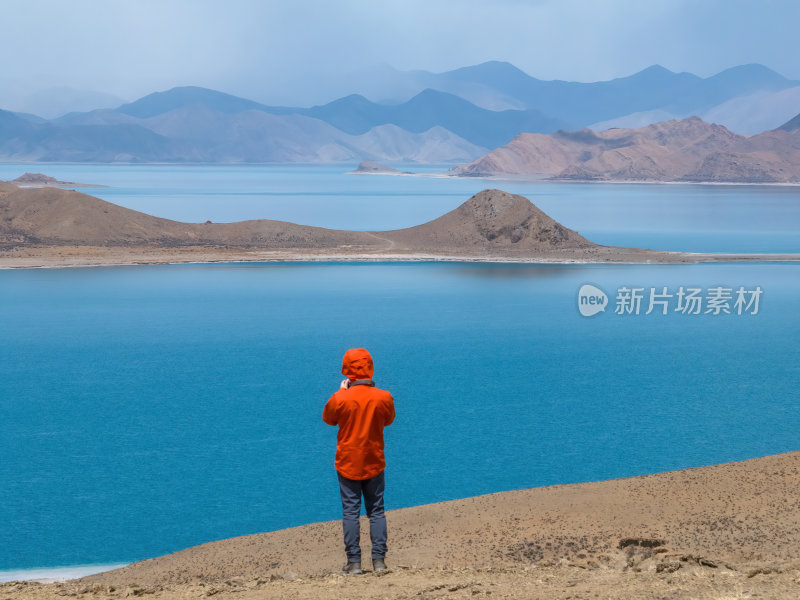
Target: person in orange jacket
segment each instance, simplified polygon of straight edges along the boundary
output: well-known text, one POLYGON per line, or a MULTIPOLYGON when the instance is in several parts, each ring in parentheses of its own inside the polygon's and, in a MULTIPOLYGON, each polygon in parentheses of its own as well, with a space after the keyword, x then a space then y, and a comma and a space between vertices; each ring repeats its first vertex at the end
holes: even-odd
POLYGON ((373 571, 386 571, 385 558, 387 550, 387 530, 384 509, 384 472, 385 466, 383 428, 391 424, 395 417, 394 401, 390 393, 375 387, 372 377, 374 372, 373 361, 368 351, 362 348, 349 349, 343 357, 342 374, 347 377, 325 405, 322 417, 325 423, 339 427, 335 463, 339 481, 343 513, 343 531, 347 563, 343 568, 344 574, 361 574, 360 518, 362 494, 370 525, 373 571))

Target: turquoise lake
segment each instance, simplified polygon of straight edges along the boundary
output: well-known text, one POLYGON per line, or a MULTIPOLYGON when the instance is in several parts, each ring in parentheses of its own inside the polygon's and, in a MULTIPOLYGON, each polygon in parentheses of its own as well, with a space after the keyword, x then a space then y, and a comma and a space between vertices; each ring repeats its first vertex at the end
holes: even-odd
MULTIPOLYGON (((321 422, 321 407, 338 386, 341 356, 348 347, 364 346, 374 353, 377 383, 394 394, 398 418, 387 431, 387 507, 393 508, 519 488, 613 478, 737 460, 798 449, 800 425, 800 264, 659 265, 499 265, 456 263, 294 264, 229 264, 0 271, 0 569, 128 562, 212 540, 340 517, 334 462, 335 430, 321 422), (619 288, 711 290, 762 289, 758 312, 681 314, 671 296, 668 313, 616 314, 614 304, 619 288), (578 313, 577 290, 588 282, 609 294, 609 310, 588 318, 578 313)), ((265 217, 356 229, 401 228, 440 215, 487 186, 523 193, 560 221, 603 243, 715 251, 800 252, 800 187, 587 185, 343 175, 342 167, 199 167, 44 165, 0 165, 0 180, 37 170, 60 178, 113 186, 88 192, 136 209, 184 220, 230 220, 265 217)))

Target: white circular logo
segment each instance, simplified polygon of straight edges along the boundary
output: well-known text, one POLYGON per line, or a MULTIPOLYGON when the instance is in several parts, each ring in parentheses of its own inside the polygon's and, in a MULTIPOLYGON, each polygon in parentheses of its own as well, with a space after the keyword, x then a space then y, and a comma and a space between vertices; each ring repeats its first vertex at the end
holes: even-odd
POLYGON ((578 308, 582 316, 590 317, 600 312, 605 311, 608 303, 608 297, 602 290, 591 284, 583 284, 579 290, 578 295, 578 308))

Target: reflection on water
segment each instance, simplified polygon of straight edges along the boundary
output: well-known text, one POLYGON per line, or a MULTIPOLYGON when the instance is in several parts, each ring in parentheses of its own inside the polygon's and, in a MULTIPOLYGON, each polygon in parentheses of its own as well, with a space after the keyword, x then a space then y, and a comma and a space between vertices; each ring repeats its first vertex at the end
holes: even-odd
POLYGON ((481 264, 457 263, 458 267, 453 265, 452 272, 459 276, 492 280, 515 279, 553 279, 567 276, 575 272, 566 269, 561 265, 502 264, 481 264))

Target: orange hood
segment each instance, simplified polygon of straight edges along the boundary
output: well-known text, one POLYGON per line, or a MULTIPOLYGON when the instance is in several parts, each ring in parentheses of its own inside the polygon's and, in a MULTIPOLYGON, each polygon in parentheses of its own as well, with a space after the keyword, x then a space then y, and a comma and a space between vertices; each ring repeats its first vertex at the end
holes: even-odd
POLYGON ((342 372, 350 381, 361 380, 368 380, 372 379, 374 370, 372 357, 366 349, 360 348, 355 348, 347 351, 343 357, 342 372))

